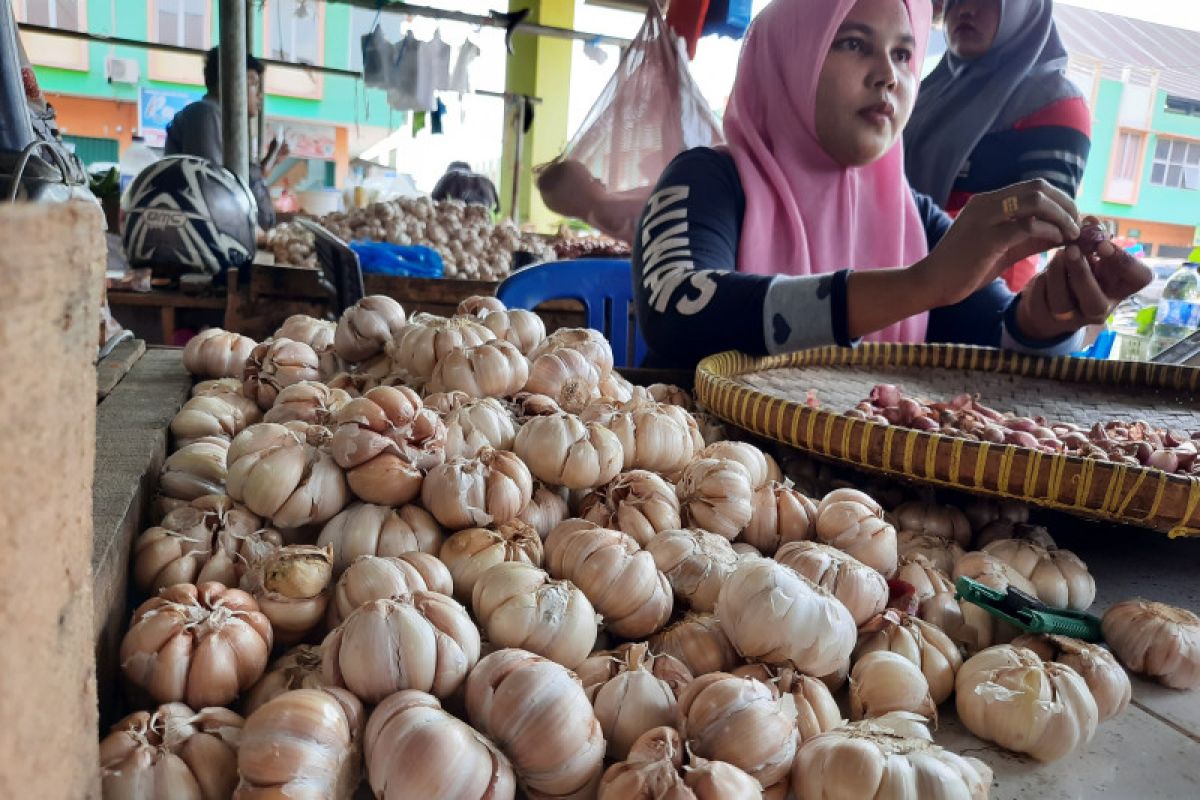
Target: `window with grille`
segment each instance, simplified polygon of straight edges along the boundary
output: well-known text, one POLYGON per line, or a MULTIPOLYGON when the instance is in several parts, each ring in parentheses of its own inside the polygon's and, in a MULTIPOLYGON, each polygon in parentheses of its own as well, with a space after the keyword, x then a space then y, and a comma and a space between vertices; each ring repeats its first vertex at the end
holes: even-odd
POLYGON ((270 0, 265 8, 269 18, 267 24, 270 30, 269 54, 271 58, 291 62, 316 65, 321 62, 321 28, 318 4, 315 0, 270 0))
POLYGON ((1122 129, 1118 133, 1111 158, 1109 175, 1105 186, 1103 199, 1109 202, 1128 204, 1136 203, 1144 154, 1145 132, 1141 131, 1122 129))
POLYGON ((207 49, 210 45, 210 40, 208 10, 209 0, 157 0, 154 5, 155 21, 155 39, 160 43, 196 49, 207 49))
POLYGON ((1191 190, 1200 189, 1200 142, 1163 137, 1159 137, 1156 143, 1150 179, 1152 185, 1191 190))
POLYGON ((21 21, 31 24, 70 30, 82 30, 80 11, 80 4, 86 0, 25 0, 17 9, 24 12, 20 14, 21 21))

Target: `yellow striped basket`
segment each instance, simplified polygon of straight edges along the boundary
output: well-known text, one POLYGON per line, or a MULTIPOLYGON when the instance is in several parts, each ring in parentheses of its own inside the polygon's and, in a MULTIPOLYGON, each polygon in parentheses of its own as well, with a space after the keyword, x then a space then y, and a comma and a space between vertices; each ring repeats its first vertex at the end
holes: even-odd
POLYGON ((821 457, 918 482, 1026 502, 1087 517, 1153 528, 1175 536, 1200 535, 1200 478, 1080 457, 1049 454, 1018 446, 983 443, 849 418, 842 414, 867 397, 875 384, 892 382, 914 397, 942 402, 966 391, 978 395, 981 403, 998 410, 1088 426, 1112 420, 1144 420, 1156 427, 1200 432, 1200 368, 1072 358, 1041 358, 986 348, 954 345, 865 344, 853 349, 827 347, 760 359, 731 351, 706 358, 696 368, 696 398, 718 416, 752 432, 821 457), (819 408, 807 404, 811 390, 819 408))

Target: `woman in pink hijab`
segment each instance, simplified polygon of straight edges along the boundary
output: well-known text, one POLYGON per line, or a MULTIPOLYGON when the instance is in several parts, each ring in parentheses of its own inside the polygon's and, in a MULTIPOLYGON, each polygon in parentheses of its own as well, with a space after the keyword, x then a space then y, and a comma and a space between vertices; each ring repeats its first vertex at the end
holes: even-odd
POLYGON ((1051 265, 1017 296, 996 279, 1005 268, 1023 257, 1074 242, 1083 223, 1071 198, 1042 179, 974 196, 953 223, 929 198, 913 192, 904 175, 901 135, 915 101, 931 16, 930 0, 774 0, 757 16, 746 38, 725 120, 726 149, 697 148, 683 153, 665 170, 643 213, 632 257, 639 319, 654 365, 689 366, 706 354, 732 349, 760 355, 833 344, 851 346, 860 340, 899 342, 947 341, 1005 347, 1046 354, 1063 354, 1079 348, 1083 326, 1104 320, 1115 303, 1141 288, 1139 277, 1110 296, 1100 289, 1091 269, 1122 255, 1106 242, 1090 264, 1074 244, 1062 249, 1051 265))

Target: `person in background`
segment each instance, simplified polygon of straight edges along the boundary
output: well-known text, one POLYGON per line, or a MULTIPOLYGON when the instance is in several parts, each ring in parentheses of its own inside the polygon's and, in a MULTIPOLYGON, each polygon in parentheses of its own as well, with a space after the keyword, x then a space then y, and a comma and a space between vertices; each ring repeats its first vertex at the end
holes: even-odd
POLYGON ((488 177, 473 171, 467 162, 455 161, 448 166, 446 171, 436 184, 431 196, 434 201, 454 199, 470 204, 484 205, 490 210, 499 212, 498 193, 494 184, 488 177))
MULTIPOLYGON (((1054 24, 1052 0, 945 0, 944 30, 950 47, 933 71, 923 81, 904 137, 906 174, 913 189, 928 195, 954 216, 974 193, 993 191, 1021 181, 1040 178, 1074 198, 1077 192, 1090 150, 1090 111, 1078 88, 1066 77, 1067 55, 1054 24)), ((1017 292, 1036 274, 1038 257, 1031 257, 1014 265, 1003 275, 1010 288, 1017 292)))
POLYGON ((746 38, 724 123, 727 148, 687 150, 666 167, 642 215, 631 259, 638 317, 654 366, 689 367, 706 355, 731 349, 761 356, 826 345, 854 346, 862 337, 877 342, 950 342, 984 345, 1046 355, 1073 353, 1082 341, 1082 326, 1105 318, 1114 304, 1148 283, 1148 270, 1108 242, 1097 243, 1095 261, 1074 244, 1085 223, 1068 194, 1039 178, 973 196, 953 222, 926 196, 914 192, 905 179, 901 135, 915 101, 931 13, 930 0, 774 0, 757 16, 746 38), (997 276, 1020 258, 1061 246, 1053 261, 1017 296, 997 276), (1092 267, 1118 277, 1101 290, 1092 267))
MULTIPOLYGON (((204 67, 204 77, 207 93, 202 99, 190 104, 179 111, 168 125, 164 150, 165 155, 185 154, 204 158, 217 164, 223 164, 223 142, 221 128, 220 84, 219 75, 219 47, 213 47, 207 52, 204 67)), ((275 214, 264 176, 269 175, 277 163, 288 156, 288 145, 273 138, 266 157, 259 163, 251 162, 249 183, 258 207, 257 225, 264 231, 275 225, 275 214)), ((247 54, 247 100, 249 117, 254 118, 263 111, 263 78, 265 67, 257 58, 247 54)))

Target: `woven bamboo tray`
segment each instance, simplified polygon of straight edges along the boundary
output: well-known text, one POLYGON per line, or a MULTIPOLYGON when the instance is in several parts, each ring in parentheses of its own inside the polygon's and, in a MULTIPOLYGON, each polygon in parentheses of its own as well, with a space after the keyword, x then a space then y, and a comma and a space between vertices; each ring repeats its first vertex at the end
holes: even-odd
POLYGON ((1040 358, 991 349, 952 345, 865 344, 853 349, 830 347, 759 359, 728 351, 705 359, 696 368, 697 399, 721 418, 775 441, 862 468, 939 486, 1022 501, 1088 517, 1152 528, 1177 536, 1200 535, 1200 479, 1080 457, 1055 455, 1017 446, 982 443, 848 418, 842 414, 867 397, 875 383, 895 383, 913 397, 945 401, 965 391, 979 394, 981 402, 996 410, 1086 425, 1109 420, 1144 420, 1157 427, 1200 430, 1200 368, 1068 358, 1040 358), (808 390, 815 390, 820 409, 805 406, 808 390))

